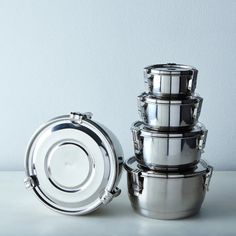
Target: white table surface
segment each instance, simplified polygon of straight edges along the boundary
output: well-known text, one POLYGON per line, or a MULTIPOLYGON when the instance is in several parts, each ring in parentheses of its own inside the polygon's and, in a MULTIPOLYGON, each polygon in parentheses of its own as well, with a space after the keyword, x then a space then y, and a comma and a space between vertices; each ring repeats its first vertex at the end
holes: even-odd
POLYGON ((126 186, 126 175, 123 174, 120 186, 122 189, 122 194, 107 206, 89 215, 83 216, 67 216, 55 213, 44 206, 38 200, 31 192, 25 189, 23 182, 24 176, 24 172, 0 172, 0 187, 1 191, 0 200, 0 236, 17 235, 21 236, 50 235, 67 235, 65 236, 76 235, 80 236, 87 235, 100 235, 104 236, 109 235, 158 235, 163 236, 172 235, 204 236, 217 235, 236 235, 236 171, 234 172, 214 172, 210 186, 210 190, 207 194, 200 213, 193 217, 180 220, 155 220, 140 216, 133 212, 128 200, 126 186))

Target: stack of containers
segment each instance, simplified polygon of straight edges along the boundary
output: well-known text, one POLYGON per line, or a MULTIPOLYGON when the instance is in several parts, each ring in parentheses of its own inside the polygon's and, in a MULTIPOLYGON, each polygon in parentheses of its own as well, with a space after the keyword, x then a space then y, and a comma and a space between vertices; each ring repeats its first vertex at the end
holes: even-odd
POLYGON ((198 71, 194 67, 170 63, 150 66, 144 69, 144 73, 146 88, 146 92, 142 93, 138 98, 138 108, 141 120, 134 123, 131 128, 132 131, 135 155, 126 161, 125 165, 128 175, 128 188, 130 200, 133 207, 138 213, 149 217, 161 219, 174 219, 186 217, 194 214, 198 212, 205 197, 205 193, 208 188, 213 168, 200 158, 205 146, 207 134, 207 130, 204 125, 198 122, 200 114, 203 99, 195 93, 198 71))

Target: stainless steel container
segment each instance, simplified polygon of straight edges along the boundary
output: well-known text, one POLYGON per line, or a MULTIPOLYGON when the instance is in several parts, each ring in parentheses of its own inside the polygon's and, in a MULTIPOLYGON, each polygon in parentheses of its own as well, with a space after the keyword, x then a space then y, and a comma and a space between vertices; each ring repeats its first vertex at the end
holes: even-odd
POLYGON ((209 185, 213 169, 212 167, 208 165, 202 159, 195 170, 182 173, 158 172, 156 171, 146 170, 139 167, 133 156, 125 162, 125 168, 127 171, 127 177, 129 198, 132 206, 135 211, 140 214, 148 217, 160 219, 177 219, 187 217, 195 214, 199 211, 205 196, 206 190, 208 190, 209 185))
POLYGON ((165 97, 182 97, 189 96, 194 93, 196 87, 197 79, 197 73, 198 73, 197 69, 191 66, 177 64, 171 63, 166 64, 160 64, 149 66, 144 69, 144 75, 146 91, 156 96, 165 97))
POLYGON ((81 215, 89 213, 104 205, 108 204, 113 198, 119 195, 121 190, 117 187, 121 175, 123 159, 123 154, 121 146, 114 134, 107 128, 99 123, 91 119, 91 113, 84 113, 72 112, 71 114, 54 118, 39 128, 32 138, 27 149, 25 163, 25 169, 26 175, 25 184, 44 204, 52 209, 61 213, 73 215, 81 215))
POLYGON ((199 96, 192 96, 185 99, 172 100, 168 100, 158 99, 153 95, 149 95, 146 93, 142 93, 138 98, 138 108, 141 120, 153 129, 157 129, 161 131, 171 131, 184 130, 191 129, 198 121, 200 115, 202 103, 203 99, 199 96))
POLYGON ((166 169, 180 169, 195 165, 199 162, 202 153, 206 143, 207 131, 205 127, 199 122, 192 130, 183 132, 162 132, 150 129, 141 122, 137 121, 133 125, 131 129, 133 137, 134 148, 137 160, 140 164, 154 170, 166 169))

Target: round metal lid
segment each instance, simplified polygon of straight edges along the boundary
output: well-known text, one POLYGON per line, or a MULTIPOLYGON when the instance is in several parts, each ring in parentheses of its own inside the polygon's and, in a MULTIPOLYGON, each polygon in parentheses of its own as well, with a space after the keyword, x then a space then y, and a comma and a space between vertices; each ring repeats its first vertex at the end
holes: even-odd
POLYGON ((197 75, 198 70, 195 68, 191 66, 179 64, 172 63, 169 63, 165 64, 159 64, 148 66, 144 68, 144 72, 147 74, 152 74, 169 75, 197 75))
POLYGON ((100 205, 108 203, 113 197, 118 195, 120 191, 116 186, 119 177, 120 165, 123 157, 122 150, 119 144, 119 153, 117 153, 117 143, 114 145, 114 139, 109 136, 106 128, 91 120, 91 113, 71 113, 71 115, 58 117, 51 120, 40 128, 34 135, 29 143, 26 155, 25 166, 27 177, 25 181, 26 187, 31 188, 41 201, 54 210, 64 213, 79 215, 88 213, 97 209, 100 205))
POLYGON ((168 100, 164 98, 157 98, 156 96, 143 92, 145 93, 143 93, 137 97, 139 101, 150 103, 159 104, 183 105, 193 104, 198 103, 203 101, 203 98, 196 94, 184 99, 168 99, 168 100))
POLYGON ((154 130, 145 125, 144 123, 140 121, 135 121, 137 122, 134 122, 131 128, 132 131, 140 132, 140 136, 144 136, 143 137, 147 136, 163 138, 182 138, 199 136, 203 135, 207 135, 207 130, 203 124, 199 122, 190 130, 186 131, 182 131, 178 132, 177 131, 169 132, 161 132, 163 131, 154 130))
POLYGON ((145 169, 142 168, 138 163, 135 158, 136 157, 131 157, 125 162, 124 167, 128 172, 136 173, 140 173, 140 175, 145 177, 164 178, 186 178, 194 176, 203 174, 209 172, 209 167, 206 161, 202 160, 201 159, 195 169, 192 169, 188 171, 182 172, 166 172, 156 171, 145 169))

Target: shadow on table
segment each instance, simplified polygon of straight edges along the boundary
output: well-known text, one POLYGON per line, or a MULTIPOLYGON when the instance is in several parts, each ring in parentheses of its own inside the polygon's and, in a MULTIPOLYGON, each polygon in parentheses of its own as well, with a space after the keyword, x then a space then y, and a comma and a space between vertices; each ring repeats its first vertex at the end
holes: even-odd
MULTIPOLYGON (((190 219, 208 220, 221 219, 235 219, 236 215, 236 195, 229 192, 223 192, 214 192, 210 193, 215 196, 210 198, 206 195, 206 198, 203 204, 202 208, 199 213, 194 216, 189 218, 190 219)), ((119 217, 123 216, 132 215, 136 216, 132 208, 128 199, 122 199, 122 201, 113 201, 109 204, 86 216, 91 217, 100 217, 104 218, 111 217, 119 217)))
MULTIPOLYGON (((230 219, 235 219, 236 215, 236 207, 226 203, 224 204, 221 203, 223 202, 213 202, 204 206, 200 212, 196 215, 193 218, 205 220, 208 219, 208 220, 215 219, 225 219, 223 220, 230 219)), ((235 204, 236 206, 236 203, 235 204)))
MULTIPOLYGON (((221 176, 216 176, 215 180, 210 188, 209 192, 207 192, 201 209, 199 213, 189 218, 183 220, 193 220, 202 221, 209 220, 211 221, 224 219, 224 221, 228 219, 230 221, 235 220, 236 214, 236 192, 234 189, 234 180, 232 180, 226 184, 220 184, 216 185, 217 182, 221 183, 221 176)), ((136 212, 134 212, 132 208, 126 192, 123 192, 121 196, 111 202, 106 206, 100 208, 94 212, 90 214, 86 215, 86 217, 93 218, 97 218, 97 217, 105 219, 111 217, 117 218, 124 217, 134 217, 139 218, 136 212)), ((143 217, 139 219, 143 219, 146 217, 143 217)))
POLYGON ((236 196, 232 196, 232 195, 227 197, 223 194, 219 194, 213 198, 210 199, 204 203, 200 212, 192 218, 197 218, 201 220, 205 220, 223 219, 225 220, 228 219, 230 220, 235 219, 236 215, 236 196))
POLYGON ((124 202, 118 201, 120 202, 113 202, 113 201, 106 206, 102 207, 91 213, 85 216, 88 217, 100 217, 104 218, 111 217, 118 217, 130 215, 133 211, 131 205, 130 207, 129 202, 124 202))
MULTIPOLYGON (((226 201, 225 202, 220 199, 216 199, 215 201, 210 201, 206 203, 208 204, 204 204, 200 212, 194 216, 189 218, 190 220, 193 219, 206 220, 206 219, 210 220, 219 219, 232 219, 236 217, 236 204, 235 202, 234 206, 230 200, 230 203, 226 201)), ((102 207, 88 215, 85 216, 90 217, 99 217, 104 218, 111 217, 115 217, 120 218, 118 217, 134 214, 135 217, 136 215, 131 206, 127 204, 115 204, 113 203, 108 206, 102 207)))

